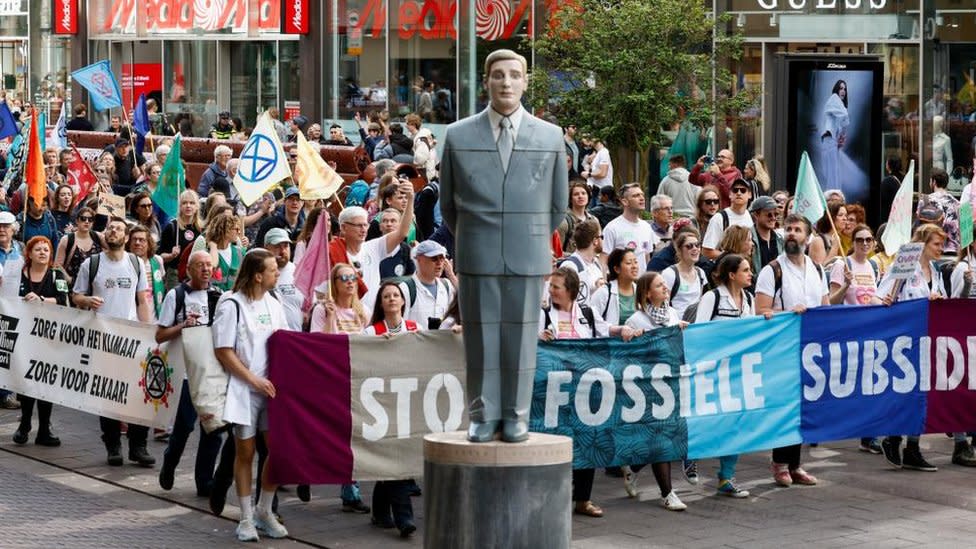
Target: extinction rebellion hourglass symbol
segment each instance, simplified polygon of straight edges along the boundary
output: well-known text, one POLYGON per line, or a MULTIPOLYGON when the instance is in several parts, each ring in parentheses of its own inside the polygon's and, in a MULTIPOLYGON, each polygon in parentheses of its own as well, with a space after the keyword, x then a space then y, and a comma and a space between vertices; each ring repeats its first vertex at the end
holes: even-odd
POLYGON ((168 397, 174 390, 171 382, 173 370, 167 363, 168 353, 157 348, 148 351, 145 360, 141 362, 142 374, 139 384, 144 393, 144 403, 152 403, 155 410, 161 405, 168 408, 168 397))

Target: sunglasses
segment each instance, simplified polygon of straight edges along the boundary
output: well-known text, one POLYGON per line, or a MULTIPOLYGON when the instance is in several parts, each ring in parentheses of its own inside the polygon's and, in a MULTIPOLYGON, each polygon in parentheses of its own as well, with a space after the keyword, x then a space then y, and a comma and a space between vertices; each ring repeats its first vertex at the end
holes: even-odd
POLYGON ((857 237, 853 239, 856 244, 869 244, 873 243, 875 239, 872 237, 857 237))
POLYGON ((137 206, 140 208, 144 208, 142 209, 150 208, 152 207, 152 203, 142 203, 137 206))
POLYGON ((94 217, 90 216, 79 216, 78 218, 77 216, 77 221, 82 222, 92 222, 94 217))
POLYGON ((683 248, 689 250, 696 249, 700 248, 700 243, 696 242, 695 242, 684 243, 683 248))
POLYGON ((741 187, 737 187, 732 189, 729 191, 733 194, 744 194, 750 190, 741 187))
POLYGON ((342 274, 337 276, 337 280, 341 282, 351 282, 357 280, 357 275, 353 274, 342 274))
POLYGON ((707 199, 703 201, 704 204, 709 205, 716 205, 720 204, 720 200, 718 199, 707 199))

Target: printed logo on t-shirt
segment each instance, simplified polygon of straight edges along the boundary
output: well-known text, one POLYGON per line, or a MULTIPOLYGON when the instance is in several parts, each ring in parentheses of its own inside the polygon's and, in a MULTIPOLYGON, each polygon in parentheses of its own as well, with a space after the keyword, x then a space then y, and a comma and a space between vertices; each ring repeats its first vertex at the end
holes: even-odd
POLYGON ((69 291, 67 281, 59 279, 55 280, 56 290, 61 293, 66 293, 69 291))
POLYGON ((195 238, 194 233, 190 230, 186 230, 184 234, 184 240, 189 241, 194 239, 195 238))
POLYGON ((263 326, 271 326, 271 315, 267 313, 257 315, 257 322, 263 326))
MULTIPOLYGON (((118 288, 123 289, 128 289, 132 288, 132 279, 128 277, 119 277, 121 278, 115 279, 115 283, 118 288)), ((112 279, 107 279, 106 284, 112 281, 112 279)))
POLYGON ((285 284, 277 286, 277 289, 280 294, 284 296, 292 296, 296 295, 296 290, 294 284, 285 284))

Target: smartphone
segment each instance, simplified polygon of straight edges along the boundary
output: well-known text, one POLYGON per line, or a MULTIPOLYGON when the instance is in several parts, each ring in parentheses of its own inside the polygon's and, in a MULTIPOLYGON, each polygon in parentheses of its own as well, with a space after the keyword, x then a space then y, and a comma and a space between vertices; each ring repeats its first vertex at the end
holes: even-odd
POLYGON ((714 163, 714 159, 710 156, 705 156, 703 159, 703 164, 704 166, 708 166, 714 163))

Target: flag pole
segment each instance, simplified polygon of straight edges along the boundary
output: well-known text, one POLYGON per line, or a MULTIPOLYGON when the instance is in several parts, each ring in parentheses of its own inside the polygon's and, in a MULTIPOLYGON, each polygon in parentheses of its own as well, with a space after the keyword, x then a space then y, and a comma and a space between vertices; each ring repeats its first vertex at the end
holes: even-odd
POLYGON ((135 143, 133 139, 135 133, 134 129, 131 125, 124 104, 121 107, 126 127, 128 127, 130 131, 130 140, 131 150, 133 158, 135 168, 139 168, 137 156, 135 143))
MULTIPOLYGON (((826 216, 827 216, 834 234, 837 237, 838 245, 840 249, 842 257, 846 257, 847 253, 843 245, 840 234, 836 227, 832 216, 828 207, 826 210, 826 216)), ((828 252, 830 250, 825 250, 828 252)))

